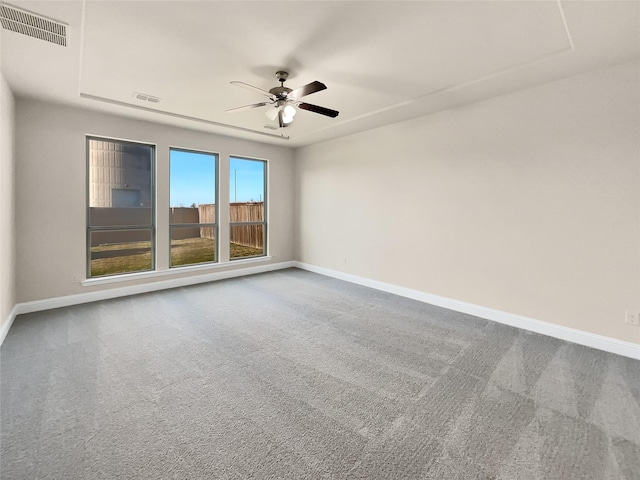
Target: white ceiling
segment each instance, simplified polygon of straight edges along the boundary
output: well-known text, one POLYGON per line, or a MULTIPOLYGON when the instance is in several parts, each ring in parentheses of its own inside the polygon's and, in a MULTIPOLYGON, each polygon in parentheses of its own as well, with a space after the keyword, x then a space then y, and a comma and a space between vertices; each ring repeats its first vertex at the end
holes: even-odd
POLYGON ((2 2, 68 24, 67 48, 2 29, 1 37, 2 71, 15 94, 217 133, 290 146, 300 146, 455 107, 586 71, 640 57, 640 2, 592 1, 322 1, 14 1, 2 2), (267 107, 231 114, 224 110, 265 100, 257 93, 229 84, 236 79, 267 90, 278 85, 274 73, 282 68, 291 74, 286 85, 292 89, 318 79, 329 89, 304 97, 304 101, 341 111, 335 119, 300 110, 291 127, 272 131, 263 127, 272 124, 263 113, 267 107), (157 105, 135 99, 134 91, 161 97, 157 105))

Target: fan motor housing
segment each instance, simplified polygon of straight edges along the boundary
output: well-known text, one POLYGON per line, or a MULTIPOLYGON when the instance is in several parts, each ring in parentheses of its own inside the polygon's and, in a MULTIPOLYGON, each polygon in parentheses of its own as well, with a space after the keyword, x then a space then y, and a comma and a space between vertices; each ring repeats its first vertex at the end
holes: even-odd
POLYGON ((285 98, 292 89, 282 86, 278 86, 280 87, 275 87, 269 90, 269 94, 270 93, 274 95, 278 98, 281 99, 285 98))

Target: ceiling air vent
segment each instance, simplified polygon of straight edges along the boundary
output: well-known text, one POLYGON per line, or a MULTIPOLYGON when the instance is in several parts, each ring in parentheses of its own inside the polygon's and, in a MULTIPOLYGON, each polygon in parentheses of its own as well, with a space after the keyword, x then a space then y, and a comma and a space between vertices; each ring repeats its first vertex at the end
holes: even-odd
POLYGON ((153 103, 159 103, 161 99, 158 97, 150 95, 144 93, 134 92, 134 97, 139 100, 146 101, 153 103))
POLYGON ((26 11, 4 4, 0 4, 0 22, 3 28, 35 38, 57 44, 63 46, 67 46, 66 25, 26 11))

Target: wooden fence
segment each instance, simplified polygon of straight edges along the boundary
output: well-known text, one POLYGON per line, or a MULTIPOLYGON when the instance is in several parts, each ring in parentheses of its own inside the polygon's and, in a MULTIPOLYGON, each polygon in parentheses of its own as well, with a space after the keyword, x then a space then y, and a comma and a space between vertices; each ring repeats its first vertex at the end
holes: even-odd
MULTIPOLYGON (((199 223, 198 208, 172 207, 170 210, 170 225, 191 224, 195 224, 199 223)), ((171 228, 171 240, 177 240, 200 237, 200 228, 194 227, 192 228, 186 227, 180 228, 171 228)))
MULTIPOLYGON (((116 207, 112 208, 94 207, 90 207, 90 217, 91 225, 96 227, 113 226, 123 226, 150 225, 152 222, 152 209, 143 207, 137 208, 124 208, 116 207)), ((103 244, 138 242, 142 242, 149 241, 151 237, 151 229, 147 230, 129 230, 95 231, 91 233, 91 247, 103 244)))
MULTIPOLYGON (((203 204, 198 206, 197 210, 198 216, 198 223, 215 223, 216 208, 216 204, 203 204)), ((206 238, 214 239, 215 231, 214 227, 200 227, 200 238, 206 238)))
MULTIPOLYGON (((136 225, 150 223, 151 210, 147 208, 98 208, 92 207, 91 212, 92 224, 101 226, 116 225, 136 225)), ((170 225, 206 223, 215 223, 216 204, 202 204, 195 208, 175 207, 170 209, 170 225)), ((264 248, 264 230, 262 225, 242 225, 230 227, 230 242, 244 246, 258 248, 264 248)), ((250 202, 246 203, 230 203, 230 219, 231 223, 254 222, 264 221, 264 202, 250 202)), ((117 243, 149 240, 149 232, 123 231, 112 231, 110 232, 95 232, 92 236, 92 246, 108 243, 117 243)), ((172 240, 192 238, 214 238, 214 227, 172 228, 172 240)))
MULTIPOLYGON (((264 229, 263 225, 241 225, 239 226, 231 226, 230 231, 230 242, 239 245, 261 249, 264 249, 264 229)), ((230 220, 232 223, 239 222, 261 222, 264 218, 264 206, 263 202, 253 202, 249 203, 230 203, 230 220)))

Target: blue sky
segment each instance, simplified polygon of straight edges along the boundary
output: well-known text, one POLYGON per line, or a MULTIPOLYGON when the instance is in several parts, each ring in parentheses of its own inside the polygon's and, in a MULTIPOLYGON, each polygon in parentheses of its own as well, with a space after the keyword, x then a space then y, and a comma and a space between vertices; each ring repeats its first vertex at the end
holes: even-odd
POLYGON ((215 155, 175 150, 170 150, 170 206, 182 207, 188 207, 192 205, 215 203, 215 155))
POLYGON ((230 182, 229 186, 230 196, 230 202, 234 202, 259 201, 264 200, 264 170, 265 162, 242 159, 230 157, 230 182))
MULTIPOLYGON (((177 150, 170 150, 170 205, 188 207, 192 205, 215 203, 215 155, 177 150)), ((265 162, 230 157, 230 168, 229 189, 231 202, 259 201, 264 199, 264 174, 265 162)))

